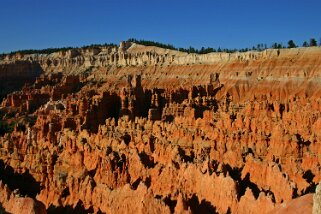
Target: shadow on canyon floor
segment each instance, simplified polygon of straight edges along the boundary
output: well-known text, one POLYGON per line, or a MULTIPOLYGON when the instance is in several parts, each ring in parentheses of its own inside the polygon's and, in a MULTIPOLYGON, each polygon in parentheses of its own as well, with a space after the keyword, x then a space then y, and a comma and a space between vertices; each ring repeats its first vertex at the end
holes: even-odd
POLYGON ((40 191, 40 183, 35 180, 32 175, 31 175, 27 172, 26 172, 22 174, 16 173, 12 167, 8 166, 6 166, 4 162, 0 159, 0 178, 4 183, 8 185, 9 189, 12 190, 18 189, 20 194, 23 196, 28 196, 33 198, 37 197, 36 196, 40 191))

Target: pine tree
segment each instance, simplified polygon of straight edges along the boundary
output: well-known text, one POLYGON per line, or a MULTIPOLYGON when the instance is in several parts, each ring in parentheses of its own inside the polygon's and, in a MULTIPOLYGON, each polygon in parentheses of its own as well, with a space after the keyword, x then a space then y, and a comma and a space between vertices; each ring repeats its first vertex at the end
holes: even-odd
POLYGON ((316 39, 312 38, 310 40, 310 47, 317 46, 317 42, 316 39))
POLYGON ((273 43, 271 47, 274 49, 277 49, 278 48, 278 44, 277 43, 273 43))
POLYGON ((302 45, 304 47, 308 47, 309 46, 307 42, 305 40, 302 45))
POLYGON ((288 48, 295 48, 296 46, 296 45, 293 40, 289 40, 288 43, 288 48))

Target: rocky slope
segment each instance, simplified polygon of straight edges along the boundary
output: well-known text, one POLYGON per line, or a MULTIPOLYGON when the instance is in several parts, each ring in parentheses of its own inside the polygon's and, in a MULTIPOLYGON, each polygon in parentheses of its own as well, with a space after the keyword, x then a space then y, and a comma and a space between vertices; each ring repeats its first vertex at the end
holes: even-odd
MULTIPOLYGON (((12 75, 32 73, 36 80, 18 91, 7 95, 1 105, 0 114, 3 123, 13 126, 13 132, 7 130, 0 139, 0 168, 3 172, 1 195, 18 189, 21 196, 26 196, 31 207, 44 206, 48 212, 117 213, 270 213, 290 205, 289 210, 297 206, 311 210, 312 198, 306 194, 313 193, 320 180, 321 102, 320 98, 321 48, 300 48, 241 53, 215 53, 203 55, 188 54, 175 51, 126 43, 122 43, 119 48, 106 47, 91 49, 78 49, 46 55, 18 55, 5 57, 0 64, 0 76, 7 71, 12 75), (33 72, 32 67, 21 67, 22 63, 39 65, 42 74, 33 72), (8 70, 3 67, 17 66, 8 70)), ((8 198, 0 202, 6 211, 12 212, 12 203, 8 198)))

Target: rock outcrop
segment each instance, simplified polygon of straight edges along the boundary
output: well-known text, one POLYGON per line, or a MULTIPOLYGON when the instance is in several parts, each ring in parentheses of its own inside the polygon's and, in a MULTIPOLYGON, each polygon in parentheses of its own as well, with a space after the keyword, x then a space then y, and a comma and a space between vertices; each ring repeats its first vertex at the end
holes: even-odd
POLYGON ((16 213, 37 214, 43 214, 47 213, 44 204, 30 197, 24 197, 20 195, 18 191, 15 191, 11 192, 7 185, 5 185, 1 180, 0 182, 0 204, 3 209, 1 213, 16 213))
POLYGON ((2 61, 0 61, 0 78, 1 82, 0 87, 0 101, 9 93, 10 93, 16 90, 20 90, 25 84, 32 84, 35 80, 43 71, 41 67, 38 62, 32 61, 33 62, 27 61, 11 61, 6 63, 2 63, 2 61))
MULTIPOLYGON (((6 124, 6 129, 0 133, 0 165, 5 173, 0 177, 12 190, 17 189, 28 199, 19 199, 9 203, 21 205, 10 206, 1 201, 3 207, 7 211, 28 207, 37 207, 37 201, 43 203, 48 212, 113 213, 265 213, 295 209, 296 205, 311 208, 311 204, 306 203, 320 181, 321 101, 320 96, 321 48, 304 48, 228 54, 218 53, 203 55, 190 54, 133 44, 122 43, 119 48, 111 47, 91 49, 78 49, 46 55, 7 56, 0 65, 28 60, 39 64, 45 73, 36 77, 33 84, 25 85, 21 90, 8 94, 2 101, 0 111, 1 120, 6 124), (23 178, 24 183, 16 182, 23 178)), ((3 193, 9 199, 10 193, 3 193)))
POLYGON ((314 193, 313 200, 313 206, 312 213, 314 214, 321 213, 321 188, 320 183, 316 188, 315 195, 314 193))

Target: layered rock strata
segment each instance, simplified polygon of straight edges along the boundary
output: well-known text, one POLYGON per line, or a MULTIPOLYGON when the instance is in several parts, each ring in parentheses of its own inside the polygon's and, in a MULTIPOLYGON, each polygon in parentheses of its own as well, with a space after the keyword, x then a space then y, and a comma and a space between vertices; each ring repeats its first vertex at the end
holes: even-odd
POLYGON ((4 65, 12 61, 29 60, 39 63, 45 74, 38 76, 33 84, 24 86, 22 90, 7 95, 0 106, 2 120, 14 125, 13 132, 4 134, 0 139, 0 157, 4 168, 10 167, 12 173, 29 177, 23 186, 12 184, 1 176, 1 180, 13 189, 20 189, 21 194, 43 203, 48 212, 159 213, 270 213, 287 204, 295 204, 298 197, 313 193, 320 179, 321 106, 319 76, 321 72, 321 48, 309 48, 228 54, 219 53, 204 55, 189 54, 132 44, 122 44, 121 47, 90 50, 75 50, 47 55, 32 55, 7 57, 2 61, 4 65))

